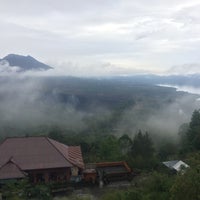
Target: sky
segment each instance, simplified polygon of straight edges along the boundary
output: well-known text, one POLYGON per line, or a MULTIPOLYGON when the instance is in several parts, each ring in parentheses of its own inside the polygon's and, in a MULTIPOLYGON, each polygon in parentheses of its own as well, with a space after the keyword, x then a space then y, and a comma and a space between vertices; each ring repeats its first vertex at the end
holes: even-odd
POLYGON ((0 58, 12 53, 23 55, 30 55, 41 61, 54 67, 51 73, 66 75, 88 76, 103 75, 126 75, 152 73, 157 74, 183 74, 200 73, 200 9, 200 1, 197 0, 98 0, 18 0, 0 0, 0 58))

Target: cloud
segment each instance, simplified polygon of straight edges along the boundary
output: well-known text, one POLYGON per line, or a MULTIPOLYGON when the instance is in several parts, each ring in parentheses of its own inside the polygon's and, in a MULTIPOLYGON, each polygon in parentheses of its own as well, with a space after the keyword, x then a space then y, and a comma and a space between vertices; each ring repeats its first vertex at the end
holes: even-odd
POLYGON ((128 133, 131 135, 137 134, 138 130, 147 131, 153 136, 159 135, 162 138, 168 138, 170 137, 174 139, 178 139, 178 135, 179 127, 184 123, 188 123, 194 110, 199 108, 200 104, 200 101, 197 101, 197 97, 189 95, 184 95, 171 102, 166 102, 158 107, 157 109, 151 109, 150 107, 146 108, 145 107, 141 101, 141 103, 137 102, 133 107, 125 112, 120 123, 118 125, 117 129, 120 134, 124 133, 128 133))
POLYGON ((171 67, 167 72, 169 74, 181 75, 180 74, 186 75, 199 73, 200 75, 200 64, 196 63, 190 63, 192 64, 187 64, 175 66, 171 67))
POLYGON ((103 0, 89 0, 85 1, 77 0, 73 1, 65 0, 60 0, 59 3, 52 0, 46 0, 39 2, 38 0, 32 1, 19 0, 17 4, 10 0, 5 1, 1 0, 0 17, 0 24, 1 30, 0 34, 1 46, 1 58, 9 53, 29 54, 42 60, 49 60, 53 58, 57 61, 79 63, 83 66, 88 65, 88 60, 92 63, 112 63, 114 68, 118 59, 126 61, 130 74, 134 69, 139 67, 143 71, 149 71, 150 68, 157 68, 157 70, 165 70, 172 66, 179 65, 189 62, 193 63, 198 62, 199 57, 197 52, 200 46, 200 36, 199 38, 200 25, 199 2, 196 0, 187 1, 171 0, 167 1, 149 0, 133 1, 129 0, 125 1, 103 0))
MULTIPOLYGON (((58 88, 55 83, 52 79, 45 79, 34 77, 13 76, 11 77, 0 77, 0 95, 1 99, 0 108, 0 135, 4 137, 4 134, 10 135, 37 134, 44 134, 53 127, 56 126, 61 129, 79 131, 85 129, 87 125, 84 120, 91 117, 91 115, 93 119, 95 117, 100 119, 106 116, 110 116, 110 111, 102 106, 88 106, 87 111, 83 111, 85 110, 76 108, 76 105, 79 100, 77 96, 68 94, 65 95, 65 99, 63 102, 64 88, 58 88), (49 84, 49 80, 51 80, 53 85, 49 84)), ((56 80, 59 82, 59 78, 56 80)))
POLYGON ((18 73, 20 70, 20 68, 16 66, 12 66, 12 68, 6 60, 2 60, 2 62, 0 59, 0 72, 1 76, 4 75, 12 75, 18 73))
POLYGON ((105 57, 104 60, 106 61, 100 61, 100 59, 84 61, 85 60, 79 59, 79 62, 68 61, 62 62, 64 61, 50 60, 46 63, 53 67, 53 69, 47 70, 33 70, 21 71, 21 68, 17 66, 10 66, 8 62, 5 60, 0 61, 0 77, 5 77, 3 76, 12 77, 16 77, 20 78, 29 77, 33 77, 64 76, 87 77, 92 77, 115 76, 123 75, 136 74, 140 74, 153 73, 154 69, 144 70, 139 67, 140 63, 133 62, 129 63, 128 64, 126 60, 117 59, 119 60, 114 59, 113 62, 108 62, 105 57), (129 68, 133 65, 137 65, 137 67, 131 68, 132 69, 129 68))

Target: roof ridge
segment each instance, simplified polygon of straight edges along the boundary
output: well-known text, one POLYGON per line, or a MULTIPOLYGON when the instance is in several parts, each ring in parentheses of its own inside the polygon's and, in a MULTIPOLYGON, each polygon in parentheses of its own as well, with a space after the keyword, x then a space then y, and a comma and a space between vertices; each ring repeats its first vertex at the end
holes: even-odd
POLYGON ((45 137, 49 137, 45 135, 34 135, 36 136, 32 135, 27 135, 29 136, 8 136, 4 138, 7 139, 18 138, 16 139, 20 138, 18 139, 23 138, 36 138, 40 137, 38 138, 45 137))
POLYGON ((9 165, 13 165, 18 171, 17 173, 18 173, 17 177, 22 178, 22 177, 26 177, 27 175, 27 173, 23 170, 21 168, 14 160, 12 156, 11 156, 8 161, 3 164, 0 168, 0 171, 7 167, 8 166, 9 168, 9 165), (21 175, 19 175, 20 172, 21 175))
POLYGON ((9 162, 11 162, 15 164, 13 157, 14 156, 10 156, 0 167, 0 169, 4 166, 9 162))
POLYGON ((1 167, 0 165, 0 169, 1 169, 5 166, 10 162, 13 164, 19 169, 22 174, 27 175, 17 163, 13 157, 12 155, 1 167))
POLYGON ((0 143, 0 145, 4 143, 6 140, 11 139, 17 139, 30 138, 47 138, 47 136, 43 135, 39 135, 41 136, 8 136, 2 139, 0 143))
MULTIPOLYGON (((58 153, 59 151, 60 156, 61 154, 63 158, 64 156, 64 159, 68 161, 69 163, 73 165, 73 163, 67 159, 61 151, 50 141, 52 140, 56 142, 58 142, 48 137, 45 137, 50 144, 55 148, 58 153)), ((57 143, 59 143, 66 146, 67 148, 68 146, 59 142, 57 143)))

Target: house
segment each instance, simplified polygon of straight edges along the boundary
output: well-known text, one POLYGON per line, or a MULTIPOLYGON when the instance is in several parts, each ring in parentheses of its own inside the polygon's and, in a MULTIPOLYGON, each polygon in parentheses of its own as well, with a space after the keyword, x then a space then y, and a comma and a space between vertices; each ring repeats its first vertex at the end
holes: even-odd
POLYGON ((63 181, 69 181, 73 177, 78 177, 82 172, 84 165, 80 146, 68 146, 47 137, 39 136, 41 137, 20 137, 6 138, 0 145, 0 181, 12 179, 22 179, 28 176, 32 182, 36 183, 40 182, 63 181))
POLYGON ((167 161, 163 162, 164 165, 170 169, 176 172, 179 172, 183 170, 184 169, 189 167, 189 165, 188 165, 184 162, 180 160, 174 160, 170 161, 167 161))
POLYGON ((110 182, 122 180, 130 180, 134 177, 133 176, 132 170, 131 170, 126 162, 120 161, 122 162, 102 162, 90 164, 87 165, 85 170, 83 172, 84 178, 86 182, 90 182, 95 183, 98 179, 98 181, 102 181, 106 184, 110 182))

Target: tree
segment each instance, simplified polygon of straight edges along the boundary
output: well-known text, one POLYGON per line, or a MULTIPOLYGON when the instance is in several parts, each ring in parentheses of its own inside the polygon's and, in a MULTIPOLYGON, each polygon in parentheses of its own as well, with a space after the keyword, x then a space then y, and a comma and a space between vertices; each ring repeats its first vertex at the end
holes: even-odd
POLYGON ((130 137, 126 134, 125 134, 121 136, 118 140, 120 148, 121 153, 122 155, 126 155, 130 153, 132 145, 132 141, 130 137))
POLYGON ((8 200, 25 200, 29 199, 46 200, 51 200, 52 198, 50 192, 50 188, 46 185, 31 185, 29 181, 27 180, 12 180, 14 181, 9 181, 5 184, 3 185, 2 189, 3 197, 8 200))
POLYGON ((133 140, 133 144, 131 150, 131 163, 132 167, 140 169, 149 169, 153 168, 156 162, 156 160, 154 154, 154 149, 152 141, 148 133, 146 132, 144 135, 140 130, 136 136, 135 136, 133 140))
POLYGON ((26 196, 25 193, 25 191, 27 187, 27 181, 21 180, 23 181, 19 181, 14 180, 10 181, 9 181, 3 185, 2 190, 2 195, 5 199, 12 200, 24 200, 26 196))
POLYGON ((195 110, 192 115, 191 120, 189 125, 189 129, 187 133, 188 147, 189 151, 194 150, 200 150, 200 110, 195 110))
POLYGON ((178 175, 171 189, 171 193, 172 197, 171 200, 194 200, 200 200, 200 165, 197 166, 193 168, 187 169, 186 173, 178 175))
POLYGON ((100 141, 99 150, 99 152, 101 160, 110 161, 115 161, 119 159, 120 157, 120 151, 118 143, 118 139, 113 135, 108 135, 101 140, 103 141, 100 141))
POLYGON ((132 148, 132 155, 135 156, 139 155, 146 158, 153 156, 154 152, 153 144, 151 139, 148 133, 143 134, 140 129, 138 133, 134 138, 132 148))
POLYGON ((179 127, 179 131, 178 133, 180 140, 180 153, 184 153, 188 151, 188 139, 187 134, 189 130, 189 123, 185 123, 183 124, 179 127))
POLYGON ((51 127, 53 128, 49 131, 48 136, 49 137, 52 139, 62 142, 63 142, 64 138, 62 131, 59 127, 55 126, 53 127, 51 127))
POLYGON ((173 182, 173 177, 169 177, 168 175, 160 173, 154 172, 152 175, 145 180, 144 190, 143 193, 145 197, 144 199, 147 200, 153 200, 157 199, 162 200, 169 200, 170 194, 170 192, 169 191, 173 182))
POLYGON ((176 155, 177 149, 177 145, 172 142, 167 142, 169 141, 165 142, 164 145, 163 143, 159 149, 158 154, 159 159, 162 161, 164 161, 175 155, 176 155))
POLYGON ((141 191, 135 190, 131 189, 133 190, 125 190, 127 191, 119 190, 113 190, 109 191, 103 195, 102 200, 143 200, 141 191))

